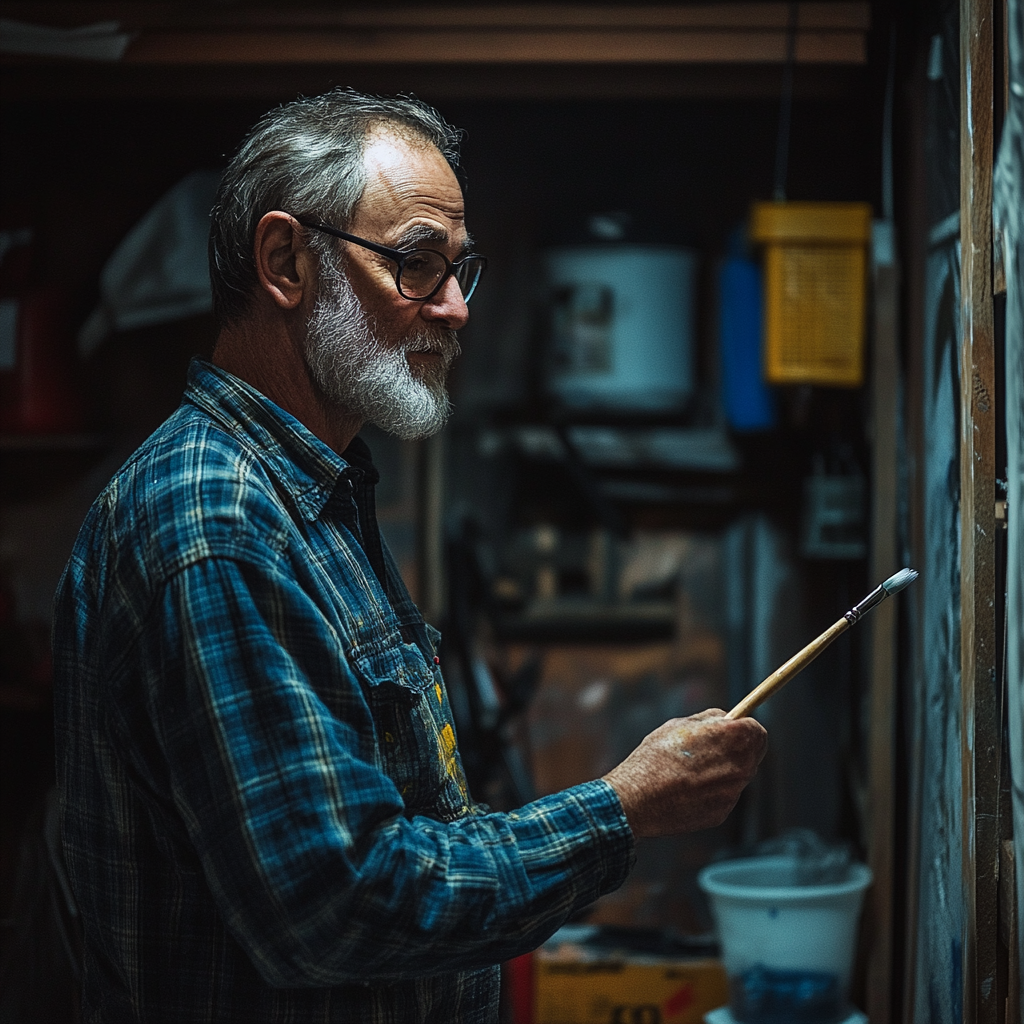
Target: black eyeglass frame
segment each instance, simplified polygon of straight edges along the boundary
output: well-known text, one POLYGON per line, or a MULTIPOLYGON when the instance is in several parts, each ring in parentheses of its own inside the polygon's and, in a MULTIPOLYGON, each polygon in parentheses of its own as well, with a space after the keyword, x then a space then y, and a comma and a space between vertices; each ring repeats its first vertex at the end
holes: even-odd
POLYGON ((469 253, 460 259, 452 262, 444 253, 437 250, 418 246, 412 249, 398 250, 365 239, 320 222, 296 218, 301 225, 307 228, 324 232, 365 248, 397 264, 395 283, 400 295, 407 300, 423 302, 427 301, 437 294, 446 283, 464 263, 471 260, 479 262, 479 270, 469 294, 463 294, 463 301, 468 304, 487 265, 487 258, 479 254, 469 253), (441 257, 445 265, 445 271, 433 289, 425 296, 410 296, 403 290, 401 282, 402 273, 406 261, 418 252, 428 252, 441 257))

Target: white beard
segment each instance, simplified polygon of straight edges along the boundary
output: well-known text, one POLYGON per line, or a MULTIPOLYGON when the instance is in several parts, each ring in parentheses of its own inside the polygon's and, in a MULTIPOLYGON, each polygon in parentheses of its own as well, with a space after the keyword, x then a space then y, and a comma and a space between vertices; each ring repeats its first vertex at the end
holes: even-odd
POLYGON ((436 434, 446 422, 452 408, 445 386, 449 368, 461 350, 454 331, 422 331, 392 346, 384 342, 378 335, 344 274, 325 260, 321 262, 320 286, 307 328, 305 355, 312 377, 330 404, 405 440, 421 438, 436 434), (434 352, 441 357, 436 365, 424 367, 420 375, 414 375, 406 355, 410 352, 434 352))

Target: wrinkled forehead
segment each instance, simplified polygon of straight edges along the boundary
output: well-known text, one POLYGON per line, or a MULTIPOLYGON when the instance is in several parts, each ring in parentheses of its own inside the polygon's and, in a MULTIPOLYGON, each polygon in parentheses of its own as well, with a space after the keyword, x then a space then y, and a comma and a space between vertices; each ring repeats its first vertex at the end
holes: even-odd
POLYGON ((419 225, 422 236, 431 231, 437 236, 447 236, 458 245, 465 235, 463 195, 456 176, 442 154, 431 144, 422 139, 379 130, 369 136, 364 150, 365 190, 355 210, 354 222, 393 235, 396 230, 402 235, 419 225))

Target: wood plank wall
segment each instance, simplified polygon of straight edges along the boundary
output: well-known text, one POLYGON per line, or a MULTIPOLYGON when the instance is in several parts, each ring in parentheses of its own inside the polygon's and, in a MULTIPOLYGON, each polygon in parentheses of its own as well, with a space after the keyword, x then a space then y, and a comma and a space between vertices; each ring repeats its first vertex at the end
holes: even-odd
POLYGON ((996 978, 998 923, 998 804, 1000 735, 996 683, 997 639, 995 601, 995 451, 997 426, 992 261, 993 71, 993 0, 960 0, 961 109, 961 293, 963 334, 961 350, 961 692, 962 702, 961 761, 962 857, 964 910, 963 963, 963 1020, 972 1024, 997 1024, 999 1017, 996 978))

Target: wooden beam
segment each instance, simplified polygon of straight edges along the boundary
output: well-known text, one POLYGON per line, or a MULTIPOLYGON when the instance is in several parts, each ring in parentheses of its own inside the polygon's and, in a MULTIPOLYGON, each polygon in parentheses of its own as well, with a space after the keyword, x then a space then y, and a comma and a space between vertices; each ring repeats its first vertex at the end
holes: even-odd
POLYGON ((960 0, 961 187, 960 192, 962 337, 960 375, 961 386, 960 509, 961 541, 961 776, 963 903, 963 1020, 969 1024, 997 1024, 998 861, 999 731, 998 702, 995 686, 998 651, 995 604, 995 445, 997 424, 992 269, 993 74, 993 0, 960 0))
MULTIPOLYGON (((305 30, 145 31, 127 48, 125 63, 170 64, 434 63, 438 64, 595 63, 781 63, 785 61, 786 37, 785 31, 652 29, 574 30, 433 28, 413 31, 392 29, 316 31, 305 30)), ((860 64, 866 61, 865 34, 858 32, 817 30, 797 32, 796 57, 797 63, 860 64)))
POLYGON ((1003 840, 1000 845, 999 890, 999 925, 1000 939, 1008 954, 1005 987, 1006 992, 1003 1016, 1004 1024, 1013 1024, 1021 1019, 1021 982, 1017 932, 1019 925, 1017 914, 1016 867, 1013 840, 1003 840))
MULTIPOLYGON (((67 28, 94 21, 114 20, 134 36, 123 59, 130 64, 174 65, 245 64, 521 64, 525 63, 736 64, 779 64, 785 62, 788 10, 786 3, 686 4, 636 6, 515 5, 403 8, 376 7, 332 8, 174 6, 166 4, 130 4, 20 3, 3 6, 4 17, 67 28)), ((870 7, 863 2, 799 3, 795 58, 801 64, 865 64, 870 7)))
MULTIPOLYGON (((464 28, 512 29, 549 28, 743 29, 747 28, 787 29, 790 5, 786 2, 634 5, 538 4, 483 4, 475 6, 422 6, 408 7, 319 5, 273 6, 245 4, 217 5, 193 5, 139 2, 36 2, 0 4, 0 13, 6 18, 69 28, 96 21, 117 20, 127 29, 236 29, 241 27, 278 29, 423 29, 450 30, 464 28)), ((870 26, 869 2, 799 2, 798 29, 829 29, 865 32, 870 26)))

